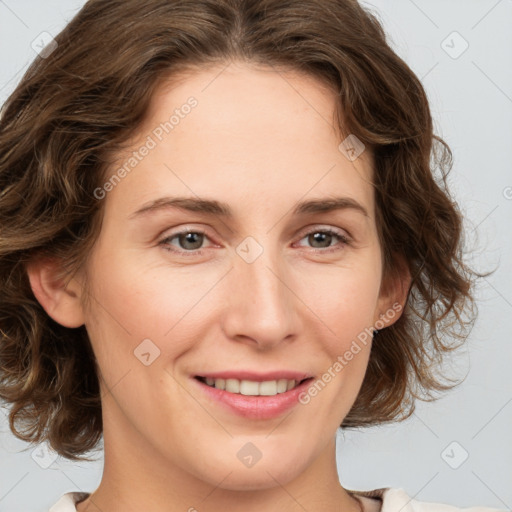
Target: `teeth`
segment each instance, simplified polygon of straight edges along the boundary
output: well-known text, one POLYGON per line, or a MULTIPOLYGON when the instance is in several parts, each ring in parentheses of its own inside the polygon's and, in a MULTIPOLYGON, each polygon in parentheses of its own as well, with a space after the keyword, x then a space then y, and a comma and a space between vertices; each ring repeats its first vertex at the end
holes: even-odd
POLYGON ((256 382, 256 381, 232 379, 214 379, 209 377, 205 379, 207 385, 221 390, 225 390, 231 393, 235 393, 250 396, 273 396, 277 394, 283 393, 294 388, 298 383, 300 381, 284 379, 270 381, 256 382))
MULTIPOLYGON (((257 382, 244 380, 236 383, 239 384, 238 391, 240 394, 252 396, 262 394, 269 394, 262 391, 260 393, 260 384, 257 382)), ((274 393, 270 393, 275 395, 276 391, 275 386, 274 385, 274 393)), ((231 388, 227 391, 233 392, 231 388)), ((273 385, 270 381, 268 384, 273 385)))
POLYGON ((295 381, 293 380, 291 381, 287 381, 287 390, 289 390, 295 387, 295 381))
POLYGON ((239 393, 240 391, 240 383, 241 382, 236 379, 226 379, 225 384, 225 390, 231 393, 239 393))
MULTIPOLYGON (((281 379, 277 381, 277 393, 282 393, 288 390, 287 383, 288 385, 288 381, 285 379, 281 379)), ((292 382, 296 382, 294 381, 289 381, 292 382)))

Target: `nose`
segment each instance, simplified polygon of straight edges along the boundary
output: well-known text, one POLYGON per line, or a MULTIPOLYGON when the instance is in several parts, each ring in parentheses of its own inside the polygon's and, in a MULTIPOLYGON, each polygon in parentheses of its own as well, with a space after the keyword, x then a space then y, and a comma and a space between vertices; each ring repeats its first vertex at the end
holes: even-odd
POLYGON ((269 250, 265 250, 254 262, 249 263, 235 254, 233 271, 229 272, 226 292, 229 296, 224 318, 224 326, 225 334, 231 339, 251 344, 261 350, 268 350, 285 341, 290 341, 294 339, 299 331, 299 313, 297 309, 299 301, 293 290, 292 274, 286 271, 285 264, 277 255, 272 255, 269 250))

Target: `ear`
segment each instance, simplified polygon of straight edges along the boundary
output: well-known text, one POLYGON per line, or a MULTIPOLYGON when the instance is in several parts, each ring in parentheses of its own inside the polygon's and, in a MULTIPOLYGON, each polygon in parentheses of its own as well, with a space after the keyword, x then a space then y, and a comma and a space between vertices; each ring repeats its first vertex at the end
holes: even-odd
POLYGON ((81 301, 81 287, 79 282, 73 277, 67 282, 63 277, 59 277, 59 270, 61 270, 59 260, 47 258, 36 258, 35 260, 28 263, 26 268, 31 287, 35 297, 50 317, 58 323, 66 327, 73 328, 79 327, 85 323, 81 301))
POLYGON ((406 303, 411 283, 411 276, 406 262, 403 256, 397 256, 395 268, 389 271, 388 275, 383 276, 377 308, 374 320, 374 326, 378 331, 390 326, 398 320, 401 316, 406 303))

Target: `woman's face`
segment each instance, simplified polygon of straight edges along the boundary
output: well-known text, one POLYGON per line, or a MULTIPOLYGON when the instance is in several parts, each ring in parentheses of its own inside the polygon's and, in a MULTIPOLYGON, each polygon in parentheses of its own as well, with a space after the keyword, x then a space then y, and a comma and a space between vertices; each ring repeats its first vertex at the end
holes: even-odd
POLYGON ((105 452, 134 453, 142 459, 149 456, 156 467, 171 466, 212 484, 232 489, 257 489, 286 483, 315 464, 332 444, 334 434, 355 400, 363 380, 370 351, 369 329, 381 316, 398 317, 389 311, 397 297, 381 294, 382 256, 377 236, 370 152, 344 153, 333 128, 334 94, 310 77, 236 64, 191 73, 155 95, 148 117, 130 151, 120 156, 107 176, 117 175, 96 194, 106 203, 102 230, 86 267, 91 304, 82 312, 102 376, 105 452), (282 392, 309 377, 299 388, 282 392))

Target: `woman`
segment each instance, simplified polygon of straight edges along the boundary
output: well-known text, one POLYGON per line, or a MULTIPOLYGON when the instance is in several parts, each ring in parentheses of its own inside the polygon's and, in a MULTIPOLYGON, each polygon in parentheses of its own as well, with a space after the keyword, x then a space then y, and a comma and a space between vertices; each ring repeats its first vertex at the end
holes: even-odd
POLYGON ((77 460, 103 438, 105 463, 101 485, 92 493, 67 493, 51 511, 318 511, 454 510, 450 507, 413 500, 401 489, 348 490, 341 487, 336 469, 335 436, 337 428, 360 427, 404 419, 411 415, 415 398, 452 386, 436 372, 439 357, 456 346, 470 324, 472 272, 463 263, 460 247, 461 218, 443 182, 450 160, 449 148, 434 134, 427 98, 419 80, 387 44, 380 23, 354 1, 126 0, 90 0, 55 40, 52 49, 34 63, 5 105, 0 123, 1 397, 11 405, 11 427, 17 436, 31 442, 47 441, 60 455, 77 460), (443 180, 434 180, 431 156, 436 156, 443 180))

